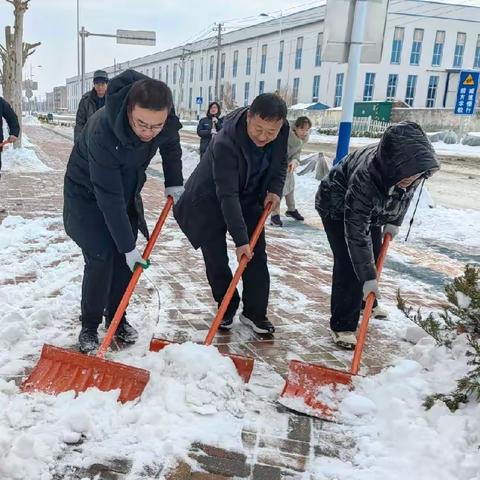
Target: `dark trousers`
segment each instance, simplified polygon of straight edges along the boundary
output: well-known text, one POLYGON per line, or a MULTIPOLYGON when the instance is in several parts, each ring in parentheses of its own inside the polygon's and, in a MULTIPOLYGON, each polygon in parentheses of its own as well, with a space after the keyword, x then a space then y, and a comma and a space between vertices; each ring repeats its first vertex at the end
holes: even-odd
MULTIPOLYGON (((356 331, 358 324, 362 305, 363 291, 363 282, 359 281, 354 270, 345 238, 344 227, 344 222, 335 220, 327 216, 322 216, 322 220, 329 243, 333 253, 334 260, 332 280, 331 301, 331 315, 330 326, 333 331, 356 331)), ((382 243, 382 232, 381 227, 372 226, 370 230, 372 241, 373 250, 375 261, 378 257, 382 243)))
POLYGON ((131 278, 132 273, 126 262, 124 254, 112 249, 106 253, 93 255, 83 251, 85 261, 84 274, 82 286, 82 298, 81 303, 82 325, 91 327, 96 329, 102 320, 103 314, 105 308, 113 318, 117 308, 131 278))
MULTIPOLYGON (((242 299, 243 303, 243 313, 249 317, 265 318, 266 314, 269 296, 270 280, 267 262, 265 236, 263 231, 255 247, 253 257, 247 265, 242 277, 243 285, 242 299)), ((219 231, 217 235, 200 247, 204 258, 207 276, 215 301, 220 305, 232 279, 232 272, 229 266, 226 239, 226 231, 219 231)), ((249 237, 251 236, 262 213, 262 208, 260 204, 246 205, 242 209, 245 222, 247 226, 249 237)), ((225 316, 233 316, 238 308, 240 300, 239 294, 236 290, 225 316)))

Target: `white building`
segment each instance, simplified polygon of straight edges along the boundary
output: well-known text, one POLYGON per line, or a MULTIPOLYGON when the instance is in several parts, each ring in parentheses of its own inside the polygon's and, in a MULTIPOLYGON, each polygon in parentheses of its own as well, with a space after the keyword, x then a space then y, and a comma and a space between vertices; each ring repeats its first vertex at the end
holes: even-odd
MULTIPOLYGON (((452 107, 458 80, 458 72, 462 69, 480 69, 480 7, 415 0, 390 0, 381 62, 377 64, 362 64, 356 94, 356 101, 401 100, 414 107, 452 107)), ((346 65, 321 61, 325 6, 320 6, 238 30, 222 34, 219 71, 219 97, 227 104, 248 105, 259 92, 278 91, 292 104, 320 102, 330 106, 341 106, 346 69, 346 65)), ((173 91, 177 111, 195 113, 195 97, 203 97, 202 111, 206 109, 206 104, 214 99, 217 52, 217 37, 203 40, 105 68, 112 76, 130 67, 152 77, 165 81, 173 91)), ((67 79, 68 108, 72 112, 76 110, 80 96, 78 76, 67 79)), ((86 87, 91 88, 93 72, 86 74, 86 87)))

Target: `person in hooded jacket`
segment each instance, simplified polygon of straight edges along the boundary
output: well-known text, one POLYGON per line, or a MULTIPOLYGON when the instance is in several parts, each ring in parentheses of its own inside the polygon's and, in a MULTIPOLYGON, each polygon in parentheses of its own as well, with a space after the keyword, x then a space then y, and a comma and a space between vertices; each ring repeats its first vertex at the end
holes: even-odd
POLYGON ((219 102, 211 102, 208 107, 206 116, 199 121, 197 128, 197 134, 200 138, 200 156, 203 156, 213 136, 217 134, 221 130, 223 123, 223 118, 220 118, 221 114, 221 108, 219 102))
POLYGON ((331 299, 331 315, 330 324, 332 337, 335 343, 344 348, 354 348, 356 344, 356 331, 363 302, 372 291, 379 298, 375 260, 379 253, 384 235, 389 232, 393 238, 397 235, 415 191, 419 184, 439 169, 439 163, 429 140, 419 125, 413 122, 402 122, 388 128, 378 144, 365 147, 349 154, 336 165, 320 183, 315 200, 315 206, 321 217, 334 259, 331 299))
MULTIPOLYGON (((183 191, 182 163, 179 131, 182 126, 174 111, 171 91, 165 83, 152 79, 133 70, 127 70, 110 81, 105 108, 99 110, 91 117, 74 146, 68 163, 64 181, 64 224, 66 232, 82 250, 85 262, 82 288, 80 350, 87 353, 98 347, 97 329, 102 320, 104 310, 109 313, 106 322, 108 326, 125 291, 134 269, 138 265, 142 267, 147 266, 136 246, 138 230, 148 239, 148 233, 140 193, 146 180, 146 169, 158 149, 161 155, 165 180, 165 196, 172 196, 175 202, 183 191)), ((137 331, 129 324, 124 315, 115 335, 126 343, 133 343, 137 337, 137 331)))
POLYGON ((98 70, 94 72, 93 83, 94 84, 92 90, 84 94, 81 99, 77 110, 75 127, 74 128, 74 142, 77 141, 83 128, 84 128, 89 118, 99 109, 105 105, 105 98, 108 81, 108 75, 106 71, 102 70, 98 70))
MULTIPOLYGON (((174 215, 179 225, 195 249, 201 248, 204 259, 207 277, 215 300, 219 306, 232 279, 227 250, 226 233, 230 234, 234 242, 238 261, 245 255, 250 260, 243 274, 243 311, 240 317, 241 322, 249 326, 257 333, 272 334, 275 329, 267 316, 270 282, 267 261, 265 235, 263 230, 252 253, 248 242, 266 205, 271 202, 274 209, 278 207, 285 180, 287 167, 287 146, 289 127, 286 120, 287 108, 285 103, 278 95, 267 93, 257 96, 250 107, 237 109, 226 117, 222 129, 212 140, 209 147, 185 185, 185 192, 174 207, 174 215)), ((235 313, 241 301, 236 291, 221 324, 222 329, 232 328, 235 313)))

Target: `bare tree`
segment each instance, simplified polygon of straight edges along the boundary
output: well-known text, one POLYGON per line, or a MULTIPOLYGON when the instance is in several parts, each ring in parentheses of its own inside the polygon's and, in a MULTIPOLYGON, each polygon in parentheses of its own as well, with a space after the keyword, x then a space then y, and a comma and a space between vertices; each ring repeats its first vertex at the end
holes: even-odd
POLYGON ((223 106, 226 111, 229 111, 234 109, 237 108, 237 104, 235 99, 233 97, 233 91, 232 84, 229 82, 225 82, 222 103, 223 106))
MULTIPOLYGON (((10 26, 5 27, 5 46, 0 45, 0 57, 2 61, 2 65, 0 73, 3 95, 7 101, 11 104, 19 119, 20 127, 22 122, 22 71, 27 58, 35 52, 35 48, 41 44, 39 43, 32 44, 23 42, 23 29, 24 15, 28 8, 30 0, 5 0, 14 6, 14 29, 13 34, 10 26)), ((15 144, 16 149, 21 146, 21 132, 20 137, 15 144)))
POLYGON ((288 85, 287 86, 281 87, 280 90, 276 90, 275 93, 281 97, 285 102, 288 108, 292 105, 293 95, 293 91, 289 90, 288 85))

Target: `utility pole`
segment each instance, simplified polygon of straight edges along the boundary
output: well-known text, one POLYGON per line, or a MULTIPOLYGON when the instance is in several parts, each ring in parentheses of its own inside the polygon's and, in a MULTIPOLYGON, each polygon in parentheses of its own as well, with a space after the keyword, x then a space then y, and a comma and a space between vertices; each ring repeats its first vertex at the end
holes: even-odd
POLYGON ((221 46, 221 42, 222 38, 221 36, 223 27, 223 23, 218 23, 217 27, 217 54, 216 71, 215 82, 214 93, 214 97, 215 101, 219 101, 219 94, 220 66, 221 46))
POLYGON ((181 59, 180 68, 180 105, 180 109, 182 108, 184 100, 184 93, 185 65, 186 59, 191 55, 192 51, 184 47, 183 46, 180 58, 181 59))
POLYGON ((85 86, 85 39, 88 33, 85 29, 83 25, 79 33, 81 40, 81 85, 80 98, 82 97, 84 92, 85 86))

